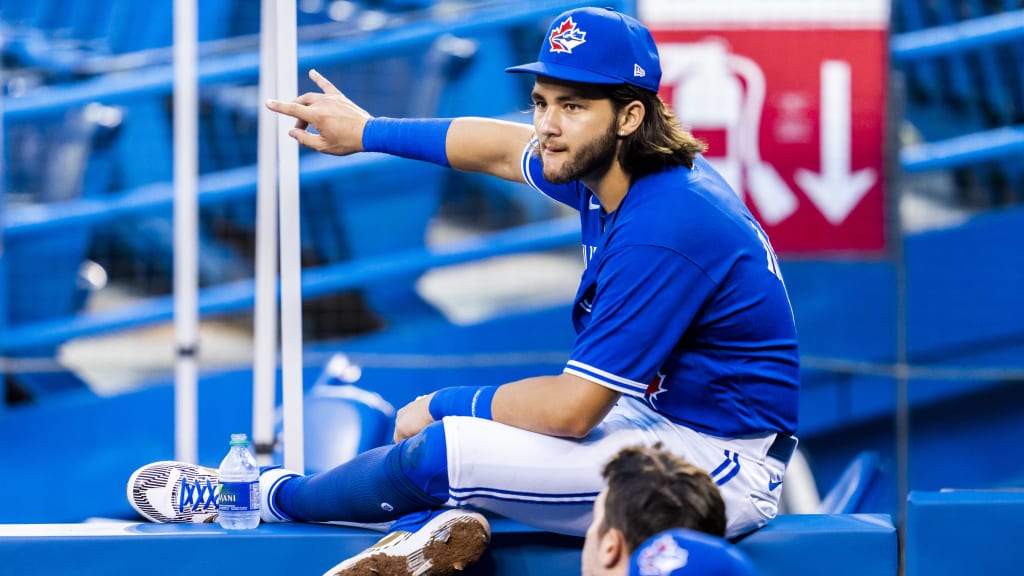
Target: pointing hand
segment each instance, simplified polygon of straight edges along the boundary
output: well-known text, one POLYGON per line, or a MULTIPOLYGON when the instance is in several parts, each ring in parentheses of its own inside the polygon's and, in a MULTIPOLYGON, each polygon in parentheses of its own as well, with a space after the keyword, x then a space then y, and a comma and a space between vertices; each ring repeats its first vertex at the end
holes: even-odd
POLYGON ((267 109, 296 118, 295 127, 289 131, 289 135, 296 139, 300 144, 324 153, 342 156, 362 151, 362 137, 364 126, 371 115, 354 103, 338 90, 331 82, 314 70, 310 70, 309 76, 321 89, 322 93, 306 92, 290 103, 272 99, 266 102, 267 109), (317 132, 308 131, 309 126, 317 132))

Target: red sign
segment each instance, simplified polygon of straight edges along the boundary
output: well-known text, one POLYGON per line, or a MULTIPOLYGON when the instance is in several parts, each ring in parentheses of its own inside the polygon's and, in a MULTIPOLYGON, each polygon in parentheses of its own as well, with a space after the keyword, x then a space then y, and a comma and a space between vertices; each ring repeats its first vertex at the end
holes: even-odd
POLYGON ((646 17, 659 47, 663 71, 661 96, 675 111, 683 125, 709 144, 706 156, 741 195, 767 231, 777 252, 791 255, 830 252, 879 252, 885 249, 885 208, 883 159, 887 68, 887 49, 885 23, 794 23, 752 23, 675 27, 652 17, 649 10, 646 17))

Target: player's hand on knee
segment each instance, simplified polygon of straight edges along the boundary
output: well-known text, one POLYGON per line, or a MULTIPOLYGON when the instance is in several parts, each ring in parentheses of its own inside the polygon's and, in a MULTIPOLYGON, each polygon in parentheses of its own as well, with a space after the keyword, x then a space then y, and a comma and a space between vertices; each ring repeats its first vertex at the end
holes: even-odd
POLYGON ((397 412, 394 436, 394 441, 397 442, 417 434, 434 421, 429 410, 429 405, 433 394, 428 394, 417 398, 403 407, 397 412))
POLYGON ((291 102, 268 100, 266 105, 270 110, 296 118, 295 127, 289 131, 289 135, 296 139, 300 144, 324 153, 336 155, 347 155, 362 151, 362 138, 364 126, 371 115, 342 94, 332 83, 314 70, 310 70, 309 76, 321 89, 323 93, 310 92, 303 94, 291 102), (316 132, 309 132, 309 126, 316 132))

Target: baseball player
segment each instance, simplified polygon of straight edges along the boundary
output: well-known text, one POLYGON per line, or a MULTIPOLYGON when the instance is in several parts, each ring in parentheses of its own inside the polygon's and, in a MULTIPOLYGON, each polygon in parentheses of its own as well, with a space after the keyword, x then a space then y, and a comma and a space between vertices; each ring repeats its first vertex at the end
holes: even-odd
MULTIPOLYGON (((600 467, 625 446, 658 444, 708 472, 720 489, 727 508, 727 535, 736 536, 758 528, 774 517, 788 459, 796 445, 798 356, 794 319, 776 257, 764 231, 739 198, 701 155, 704 145, 684 130, 657 95, 661 73, 658 51, 648 30, 637 20, 611 10, 587 8, 564 12, 553 21, 535 62, 508 69, 509 73, 533 74, 533 126, 482 118, 422 119, 373 118, 314 70, 309 73, 323 93, 305 93, 292 102, 268 101, 268 108, 298 120, 289 134, 302 144, 324 153, 344 155, 365 151, 381 152, 524 183, 580 212, 585 267, 571 313, 577 337, 563 372, 504 383, 445 388, 411 402, 396 414, 395 444, 373 449, 331 470, 308 476, 277 468, 261 474, 263 521, 399 522, 379 544, 327 572, 346 575, 384 561, 405 565, 413 573, 446 574, 471 562, 484 550, 489 533, 483 512, 501 515, 556 533, 583 534, 591 520, 593 504, 603 487, 600 467)), ((201 521, 214 512, 208 498, 176 498, 175 486, 205 485, 213 472, 190 464, 161 462, 142 467, 129 481, 129 498, 141 514, 154 521, 201 521)))

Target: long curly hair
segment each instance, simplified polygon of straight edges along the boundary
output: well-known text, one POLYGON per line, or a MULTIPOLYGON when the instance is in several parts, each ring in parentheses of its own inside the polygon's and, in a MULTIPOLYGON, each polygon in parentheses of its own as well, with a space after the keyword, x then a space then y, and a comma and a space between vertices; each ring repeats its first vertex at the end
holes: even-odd
POLYGON ((623 139, 618 159, 624 170, 635 179, 647 174, 669 167, 680 166, 692 167, 695 156, 707 150, 706 144, 681 127, 675 114, 662 100, 658 94, 627 84, 608 87, 608 95, 617 113, 632 101, 639 101, 645 108, 645 116, 639 129, 623 139))

